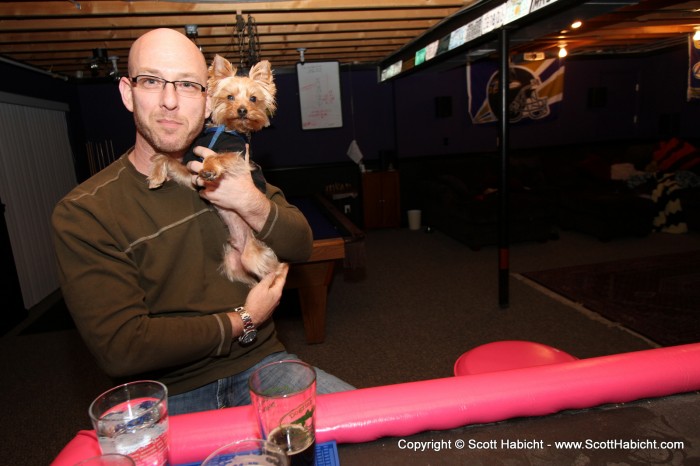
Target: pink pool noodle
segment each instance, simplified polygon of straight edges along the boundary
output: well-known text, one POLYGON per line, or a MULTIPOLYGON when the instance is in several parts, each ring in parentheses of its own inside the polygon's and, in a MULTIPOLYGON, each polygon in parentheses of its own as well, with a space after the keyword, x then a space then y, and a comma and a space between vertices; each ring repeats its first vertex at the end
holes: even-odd
MULTIPOLYGON (((445 430, 473 424, 495 422, 516 417, 546 415, 566 409, 577 409, 686 392, 700 389, 700 343, 620 354, 526 368, 376 387, 317 396, 317 442, 334 440, 340 443, 365 442, 388 436, 406 436, 429 430, 445 430)), ((220 446, 238 439, 258 436, 254 413, 250 406, 235 408, 173 416, 170 421, 172 463, 179 464, 201 461, 211 452, 220 446)), ((53 464, 69 466, 100 451, 92 432, 82 432, 64 448, 53 464)))

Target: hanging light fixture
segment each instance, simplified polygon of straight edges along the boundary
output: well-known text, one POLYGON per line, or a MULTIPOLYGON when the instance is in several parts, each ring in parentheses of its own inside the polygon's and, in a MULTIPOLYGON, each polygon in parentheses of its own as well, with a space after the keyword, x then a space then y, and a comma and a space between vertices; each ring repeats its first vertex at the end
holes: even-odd
POLYGON ((108 63, 108 50, 105 48, 94 48, 92 51, 92 57, 90 60, 90 65, 89 65, 91 77, 95 78, 102 75, 102 66, 108 63))
POLYGON ((696 28, 695 32, 693 36, 693 40, 696 41, 700 41, 700 28, 696 28))
POLYGON ((256 22, 253 17, 249 14, 246 22, 239 10, 236 16, 236 26, 234 32, 234 39, 236 42, 240 58, 240 67, 243 69, 249 69, 254 65, 260 61, 261 55, 260 45, 256 22))
POLYGON ((115 55, 113 55, 108 57, 108 58, 112 65, 112 69, 109 72, 109 76, 115 81, 119 81, 119 80, 121 76, 118 67, 119 56, 115 55))
POLYGON ((560 45, 559 48, 558 56, 559 58, 563 58, 567 56, 568 54, 566 47, 566 45, 560 45))
POLYGON ((197 40, 198 34, 198 25, 192 24, 186 24, 185 27, 186 36, 196 45, 197 45, 200 51, 203 51, 202 47, 198 44, 197 40))

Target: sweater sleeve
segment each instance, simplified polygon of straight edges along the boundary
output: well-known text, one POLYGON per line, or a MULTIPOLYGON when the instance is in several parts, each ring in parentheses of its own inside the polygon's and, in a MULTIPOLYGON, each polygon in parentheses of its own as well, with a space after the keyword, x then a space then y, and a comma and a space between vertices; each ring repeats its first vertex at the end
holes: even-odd
POLYGON ((77 203, 64 200, 57 205, 52 216, 52 224, 62 292, 81 335, 103 370, 113 378, 156 371, 230 354, 232 342, 232 328, 229 320, 223 312, 173 312, 158 314, 146 305, 146 295, 137 266, 119 244, 118 228, 77 203))
POLYGON ((311 256, 313 245, 313 236, 311 228, 307 220, 298 208, 289 203, 280 189, 268 184, 267 196, 273 202, 270 214, 264 226, 257 234, 257 238, 269 245, 281 260, 287 262, 294 262, 305 261, 311 256))

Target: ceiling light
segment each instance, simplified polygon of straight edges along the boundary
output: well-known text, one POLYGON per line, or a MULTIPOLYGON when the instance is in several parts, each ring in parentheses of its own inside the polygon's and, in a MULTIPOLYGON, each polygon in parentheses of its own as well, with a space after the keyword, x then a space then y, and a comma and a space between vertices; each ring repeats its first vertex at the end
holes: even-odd
POLYGON ((194 42, 198 35, 198 26, 193 24, 189 24, 185 25, 186 36, 192 40, 193 40, 194 42))
POLYGON ((569 26, 573 29, 577 29, 581 27, 582 26, 582 22, 580 20, 576 20, 569 26))
POLYGON ((200 51, 203 51, 203 48, 197 44, 198 31, 198 26, 194 24, 186 24, 185 27, 186 36, 196 45, 198 45, 198 47, 200 51))
POLYGON ((559 58, 563 58, 567 56, 568 54, 566 47, 567 46, 560 46, 558 54, 559 58))
POLYGON ((693 40, 696 41, 700 41, 700 29, 696 29, 696 30, 693 36, 693 40))

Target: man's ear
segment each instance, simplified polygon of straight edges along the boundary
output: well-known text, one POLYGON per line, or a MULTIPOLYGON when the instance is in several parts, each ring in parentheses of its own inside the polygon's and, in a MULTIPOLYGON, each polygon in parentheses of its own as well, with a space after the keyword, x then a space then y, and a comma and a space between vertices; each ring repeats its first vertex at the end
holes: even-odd
POLYGON ((128 77, 121 77, 119 84, 119 89, 122 99, 124 106, 131 112, 133 112, 134 105, 133 104, 133 91, 132 87, 128 81, 128 77))

